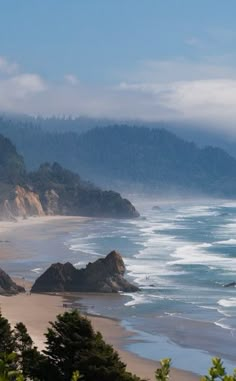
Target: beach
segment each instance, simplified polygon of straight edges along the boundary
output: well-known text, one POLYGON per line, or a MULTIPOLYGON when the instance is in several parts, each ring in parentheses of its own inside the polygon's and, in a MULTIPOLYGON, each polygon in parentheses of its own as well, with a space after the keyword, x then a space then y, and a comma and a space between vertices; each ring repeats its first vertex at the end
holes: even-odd
MULTIPOLYGON (((54 321, 58 314, 63 313, 67 310, 63 305, 65 302, 63 295, 31 294, 27 293, 9 297, 3 296, 0 297, 0 306, 3 316, 7 318, 13 327, 17 322, 21 321, 26 325, 27 329, 35 344, 41 351, 44 347, 44 333, 45 333, 50 321, 54 321)), ((159 364, 155 361, 145 359, 122 349, 125 343, 132 340, 133 333, 125 329, 121 326, 118 320, 97 316, 88 315, 95 330, 101 332, 106 342, 112 345, 118 351, 123 362, 127 364, 127 369, 141 377, 153 381, 155 380, 154 373, 159 364)), ((199 377, 189 372, 176 369, 171 369, 171 381, 198 381, 199 377)))
MULTIPOLYGON (((130 294, 125 293, 105 295, 97 294, 74 295, 74 303, 90 317, 96 330, 100 330, 106 341, 112 344, 119 352, 128 369, 143 377, 154 380, 154 372, 158 365, 157 360, 171 356, 174 370, 173 380, 198 380, 196 373, 206 374, 213 356, 221 356, 228 372, 232 373, 235 362, 234 335, 234 308, 235 298, 233 289, 221 287, 223 282, 229 282, 232 275, 228 270, 234 269, 232 233, 235 211, 233 205, 203 205, 198 207, 190 205, 163 205, 157 214, 150 203, 141 209, 144 219, 126 220, 99 219, 79 217, 56 217, 31 218, 17 222, 0 222, 0 247, 1 259, 0 266, 13 278, 18 277, 28 292, 32 282, 53 263, 58 262, 64 263, 69 261, 77 268, 85 267, 88 262, 92 262, 104 256, 112 249, 118 249, 123 256, 127 270, 126 275, 129 280, 141 286, 141 292, 130 294), (224 273, 217 270, 224 266, 224 273), (224 254, 227 246, 228 259, 224 254)), ((9 298, 0 297, 2 312, 13 324, 17 321, 24 321, 37 346, 42 350, 44 340, 43 336, 49 321, 53 321, 57 314, 66 311, 62 304, 67 304, 69 295, 17 295, 9 298)))

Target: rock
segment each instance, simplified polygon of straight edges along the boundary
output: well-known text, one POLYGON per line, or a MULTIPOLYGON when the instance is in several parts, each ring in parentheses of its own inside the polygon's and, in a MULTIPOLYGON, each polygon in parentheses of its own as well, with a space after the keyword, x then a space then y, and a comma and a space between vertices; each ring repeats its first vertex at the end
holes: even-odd
POLYGON ((99 259, 93 263, 88 264, 85 269, 76 269, 72 264, 68 263, 63 264, 57 263, 52 265, 37 279, 32 288, 31 292, 88 292, 111 293, 116 293, 120 291, 129 292, 135 292, 139 290, 137 286, 131 284, 124 278, 125 266, 121 256, 117 251, 113 251, 104 258, 99 259))
POLYGON ((226 287, 232 287, 236 286, 236 282, 233 282, 229 283, 223 286, 226 287))
POLYGON ((47 190, 45 193, 45 207, 47 215, 55 215, 60 214, 59 201, 59 196, 52 188, 51 190, 47 190))
POLYGON ((152 210, 161 210, 161 209, 158 205, 154 205, 152 208, 152 210))
POLYGON ((13 202, 13 206, 14 214, 18 216, 24 217, 25 216, 44 216, 45 214, 38 194, 28 189, 24 188, 20 186, 16 186, 16 188, 15 192, 16 196, 13 202))
POLYGON ((16 220, 16 217, 22 217, 24 218, 28 216, 44 216, 45 214, 38 194, 24 187, 17 185, 11 195, 9 199, 5 199, 0 205, 0 214, 2 219, 7 220, 16 220))
POLYGON ((8 200, 4 200, 0 205, 0 219, 3 220, 12 221, 16 222, 17 220, 13 213, 10 202, 8 200))
POLYGON ((14 282, 13 281, 8 274, 6 274, 0 267, 0 294, 8 294, 6 295, 16 294, 20 292, 25 292, 25 290, 23 287, 19 286, 14 282))

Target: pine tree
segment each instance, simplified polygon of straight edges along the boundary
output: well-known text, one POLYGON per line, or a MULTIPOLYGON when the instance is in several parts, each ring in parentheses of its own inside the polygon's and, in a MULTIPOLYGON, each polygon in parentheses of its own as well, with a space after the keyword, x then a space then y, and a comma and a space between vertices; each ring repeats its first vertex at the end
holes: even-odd
POLYGON ((1 353, 5 353, 7 354, 12 353, 15 349, 15 341, 13 336, 13 332, 7 319, 4 318, 0 311, 0 355, 1 353))
POLYGON ((55 322, 51 323, 51 327, 46 334, 46 349, 44 352, 48 358, 51 365, 51 372, 57 372, 56 381, 70 381, 74 371, 78 370, 83 377, 83 381, 90 381, 94 380, 105 381, 137 381, 141 379, 127 372, 125 364, 120 359, 118 353, 114 351, 113 347, 105 343, 100 333, 95 333, 90 322, 87 318, 81 316, 77 311, 72 311, 58 316, 55 322))

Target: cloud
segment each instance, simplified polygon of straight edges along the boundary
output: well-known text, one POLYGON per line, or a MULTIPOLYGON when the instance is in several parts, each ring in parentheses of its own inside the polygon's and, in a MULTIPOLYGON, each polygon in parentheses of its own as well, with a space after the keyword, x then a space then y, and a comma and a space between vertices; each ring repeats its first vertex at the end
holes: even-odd
POLYGON ((13 74, 17 72, 19 67, 16 63, 12 63, 8 61, 5 57, 1 56, 0 57, 0 73, 9 74, 13 74))
POLYGON ((66 74, 64 77, 65 81, 69 84, 75 86, 79 84, 79 81, 77 77, 73 74, 66 74))
POLYGON ((30 112, 27 106, 27 102, 35 95, 45 91, 47 87, 45 82, 39 75, 35 74, 28 74, 24 73, 8 78, 0 78, 0 110, 2 111, 25 112, 30 112))
POLYGON ((215 121, 224 120, 230 122, 231 118, 234 124, 236 120, 236 110, 235 106, 236 102, 236 80, 222 79, 210 80, 180 81, 167 84, 147 84, 122 84, 121 89, 128 91, 141 92, 146 95, 153 94, 155 101, 161 106, 172 110, 182 118, 190 118, 202 120, 211 120, 215 121))
POLYGON ((236 78, 236 71, 234 63, 235 57, 228 56, 206 57, 199 61, 195 60, 188 60, 182 57, 166 60, 147 60, 138 62, 134 68, 130 71, 125 73, 123 72, 117 74, 117 80, 129 82, 142 82, 147 83, 166 82, 168 83, 178 81, 211 79, 224 78, 236 78))
POLYGON ((214 60, 208 59, 199 63, 186 60, 182 58, 165 61, 146 61, 138 64, 131 72, 123 73, 121 82, 109 86, 95 85, 87 85, 80 82, 74 74, 68 74, 58 83, 47 81, 38 74, 21 72, 6 72, 0 78, 0 110, 37 115, 67 115, 75 116, 84 115, 92 117, 105 117, 115 119, 125 119, 154 121, 165 120, 186 120, 208 122, 216 128, 224 128, 235 133, 236 117, 236 70, 232 65, 228 65, 222 56, 214 60))

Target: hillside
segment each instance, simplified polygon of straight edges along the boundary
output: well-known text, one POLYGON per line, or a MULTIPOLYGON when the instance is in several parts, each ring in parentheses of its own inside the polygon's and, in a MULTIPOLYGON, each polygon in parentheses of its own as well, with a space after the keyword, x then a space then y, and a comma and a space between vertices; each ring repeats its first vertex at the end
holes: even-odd
POLYGON ((138 213, 133 206, 128 200, 122 198, 119 193, 111 191, 103 191, 90 183, 82 181, 79 175, 63 168, 58 163, 41 165, 38 170, 30 173, 26 171, 23 158, 17 152, 10 140, 0 135, 0 218, 5 219, 13 219, 18 216, 25 217, 32 215, 77 215, 107 217, 122 218, 128 218, 137 217, 138 213))
POLYGON ((98 181, 104 181, 108 178, 115 183, 117 180, 126 184, 141 184, 146 187, 165 192, 167 190, 197 192, 220 196, 234 196, 236 192, 236 160, 221 149, 209 146, 200 149, 193 143, 187 142, 164 129, 154 129, 120 126, 115 127, 94 129, 80 136, 78 148, 78 162, 83 163, 83 170, 98 181))
MULTIPOLYGON (((11 135, 20 153, 24 155, 27 167, 32 170, 38 167, 41 163, 43 157, 46 162, 57 162, 61 165, 79 174, 88 181, 95 181, 98 185, 133 191, 138 189, 166 194, 167 190, 171 195, 181 192, 195 194, 211 195, 219 197, 236 197, 236 160, 220 148, 210 146, 200 149, 195 143, 186 141, 165 129, 141 127, 132 127, 127 125, 93 128, 84 133, 78 134, 74 132, 49 132, 44 129, 22 123, 18 129, 15 124, 8 129, 2 127, 6 134, 11 135)), ((68 120, 68 128, 72 123, 68 120)))

